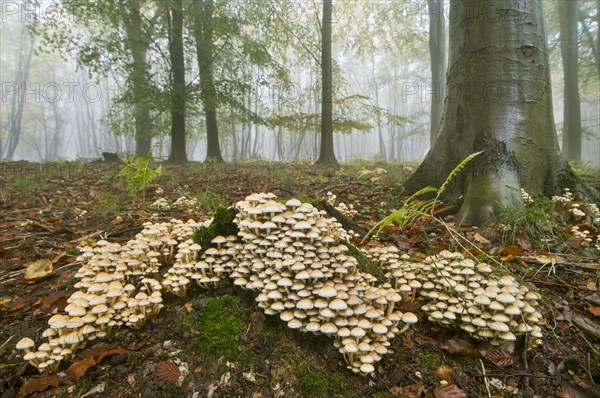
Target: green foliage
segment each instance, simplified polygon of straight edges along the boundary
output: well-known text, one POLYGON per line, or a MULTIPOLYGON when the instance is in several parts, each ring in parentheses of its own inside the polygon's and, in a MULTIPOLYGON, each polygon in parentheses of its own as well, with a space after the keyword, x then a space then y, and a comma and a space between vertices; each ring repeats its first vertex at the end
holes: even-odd
POLYGON ((513 244, 517 243, 517 239, 523 234, 528 237, 536 247, 543 247, 549 244, 556 245, 568 239, 568 235, 563 232, 561 226, 564 220, 559 217, 551 216, 553 203, 552 201, 544 196, 533 196, 533 202, 527 204, 524 213, 506 212, 501 214, 498 219, 498 223, 504 225, 502 232, 502 238, 503 244, 513 244))
POLYGON ((150 154, 143 156, 132 156, 128 158, 118 175, 118 177, 122 178, 127 186, 129 193, 132 195, 142 192, 143 201, 145 202, 145 193, 144 191, 148 184, 162 174, 162 166, 158 166, 157 168, 152 168, 151 165, 152 160, 150 154))
POLYGON ((190 348, 194 351, 199 353, 210 359, 218 359, 222 357, 228 361, 234 362, 238 361, 245 365, 251 363, 255 360, 254 356, 250 350, 240 350, 240 338, 242 331, 243 313, 238 309, 235 297, 229 295, 225 295, 220 297, 211 297, 207 299, 207 304, 198 318, 191 314, 185 317, 183 321, 184 326, 198 333, 198 336, 193 338, 190 344, 190 348))
POLYGON ((402 229, 408 224, 413 222, 418 219, 424 217, 433 216, 433 212, 441 194, 444 192, 448 185, 476 156, 480 155, 483 151, 471 154, 455 167, 439 189, 432 187, 426 187, 414 193, 405 200, 401 208, 393 212, 375 225, 366 236, 365 240, 374 233, 377 234, 383 229, 393 224, 397 224, 402 229), (418 197, 436 192, 435 198, 431 199, 418 200, 418 197))
POLYGON ((207 227, 202 226, 195 231, 192 237, 193 241, 201 246, 200 255, 206 251, 211 246, 211 242, 216 236, 220 235, 226 237, 230 235, 235 235, 236 237, 239 231, 238 227, 233 221, 237 213, 236 209, 232 207, 218 206, 214 213, 212 223, 207 227))

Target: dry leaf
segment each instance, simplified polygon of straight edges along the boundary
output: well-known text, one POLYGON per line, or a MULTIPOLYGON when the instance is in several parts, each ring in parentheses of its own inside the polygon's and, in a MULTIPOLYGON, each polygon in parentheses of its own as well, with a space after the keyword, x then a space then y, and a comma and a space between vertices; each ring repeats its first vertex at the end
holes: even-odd
POLYGON ((509 245, 502 249, 500 253, 501 256, 521 256, 522 254, 521 250, 517 246, 513 245, 509 245))
POLYGON ((27 380, 23 385, 19 391, 17 398, 24 398, 35 392, 39 392, 43 391, 49 387, 57 387, 60 382, 60 377, 56 375, 51 375, 49 376, 34 376, 27 380))
POLYGON ((600 317, 600 307, 589 307, 588 310, 594 315, 600 317))
POLYGON ((463 356, 480 358, 481 354, 472 344, 465 340, 461 339, 449 339, 440 344, 440 348, 445 350, 454 355, 458 355, 463 356))
POLYGON ((504 368, 513 365, 514 359, 512 355, 508 351, 500 349, 493 349, 485 353, 484 357, 495 365, 504 368))
POLYGON ((435 398, 469 398, 462 389, 453 384, 446 384, 444 385, 438 385, 435 389, 433 393, 435 398))
POLYGON ((96 361, 94 357, 89 357, 82 360, 76 362, 71 365, 65 372, 67 376, 72 382, 76 382, 78 380, 86 373, 88 369, 96 364, 96 361))
POLYGON ((157 364, 155 369, 155 373, 158 380, 165 382, 174 381, 178 380, 181 374, 181 373, 178 367, 174 362, 170 361, 162 361, 157 364))
POLYGON ((473 238, 476 242, 484 244, 490 244, 491 242, 487 239, 478 233, 475 233, 473 238))
POLYGON ((404 396, 410 398, 419 398, 424 393, 424 389, 423 385, 419 384, 413 384, 408 386, 402 387, 394 386, 390 391, 391 394, 395 396, 404 396))
POLYGON ((454 380, 454 369, 444 364, 441 364, 435 371, 436 376, 441 380, 443 380, 451 384, 454 380))
POLYGON ((118 347, 118 342, 113 342, 108 344, 98 344, 91 347, 77 354, 77 358, 83 359, 89 357, 96 357, 110 350, 112 350, 118 347))
POLYGON ((40 259, 28 265, 24 275, 24 279, 27 283, 32 284, 42 279, 48 277, 52 273, 53 269, 53 265, 51 261, 47 259, 40 259))

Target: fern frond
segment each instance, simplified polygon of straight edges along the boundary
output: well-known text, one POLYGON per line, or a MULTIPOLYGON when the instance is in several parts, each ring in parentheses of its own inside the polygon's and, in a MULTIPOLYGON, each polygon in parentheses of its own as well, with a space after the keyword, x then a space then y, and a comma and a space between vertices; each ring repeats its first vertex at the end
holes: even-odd
POLYGON ((437 193, 436 200, 441 196, 449 184, 475 157, 483 153, 485 151, 479 151, 468 156, 455 167, 446 179, 442 185, 439 189, 437 193))

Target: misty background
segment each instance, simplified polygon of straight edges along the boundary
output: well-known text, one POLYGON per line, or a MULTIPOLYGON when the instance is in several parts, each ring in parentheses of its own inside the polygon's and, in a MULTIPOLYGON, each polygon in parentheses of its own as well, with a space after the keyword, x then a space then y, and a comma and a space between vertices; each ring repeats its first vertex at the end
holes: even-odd
MULTIPOLYGON (((14 1, 0 0, 0 157, 4 160, 52 161, 59 160, 89 160, 99 158, 102 152, 135 153, 135 145, 132 95, 127 76, 132 61, 118 44, 125 34, 118 23, 106 24, 103 18, 84 20, 71 11, 78 7, 85 8, 87 2, 66 4, 60 1, 14 1)), ((320 52, 320 2, 306 1, 257 1, 228 1, 216 11, 237 24, 231 26, 238 36, 224 34, 216 39, 215 47, 221 60, 215 67, 215 79, 228 96, 219 103, 219 129, 221 150, 226 161, 239 161, 251 159, 282 160, 316 159, 319 152, 320 70, 315 58, 320 52), (250 53, 259 50, 267 53, 238 58, 238 52, 250 53), (238 37, 253 38, 248 43, 238 37)), ((431 88, 431 63, 429 49, 429 14, 426 1, 376 1, 339 0, 334 3, 333 32, 334 85, 334 112, 339 122, 334 138, 336 156, 341 161, 368 159, 421 161, 429 149, 431 101, 443 101, 443 92, 431 88)), ((578 72, 582 138, 581 160, 600 166, 600 68, 598 64, 598 0, 580 0, 577 20, 578 72)), ((169 155, 170 116, 167 101, 170 73, 168 42, 159 25, 159 1, 144 1, 144 24, 154 24, 146 59, 150 67, 150 86, 147 96, 151 102, 152 147, 155 158, 164 159, 169 155)), ((198 93, 199 73, 190 25, 186 22, 184 30, 186 88, 191 91, 186 100, 187 155, 189 160, 202 161, 206 154, 206 137, 201 102, 198 93)), ((564 106, 564 81, 560 39, 558 1, 548 0, 543 3, 550 49, 554 115, 561 144, 564 106)), ((120 18, 127 10, 115 1, 115 18, 120 18)), ((443 18, 447 29, 448 5, 446 0, 443 11, 436 16, 443 18)))

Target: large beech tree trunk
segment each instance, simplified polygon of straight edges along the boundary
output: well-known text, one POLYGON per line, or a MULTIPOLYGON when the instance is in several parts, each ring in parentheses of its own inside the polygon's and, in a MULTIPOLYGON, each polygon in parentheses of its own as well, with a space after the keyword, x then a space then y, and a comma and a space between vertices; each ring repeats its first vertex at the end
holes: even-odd
POLYGON ((429 45, 431 68, 431 85, 432 95, 431 99, 430 134, 430 144, 433 146, 437 137, 444 108, 444 99, 443 92, 445 87, 446 73, 446 40, 444 10, 444 0, 428 0, 429 22, 429 45))
POLYGON ((333 135, 333 89, 332 66, 332 16, 333 0, 323 0, 323 7, 322 34, 322 49, 321 60, 322 82, 322 93, 321 98, 322 102, 321 117, 321 135, 320 152, 317 164, 337 164, 337 161, 334 150, 333 135))
POLYGON ((581 143, 582 139, 580 99, 578 85, 578 4, 576 0, 561 0, 558 2, 560 30, 560 43, 564 77, 564 114, 562 147, 562 151, 564 155, 568 160, 577 161, 581 160, 581 143))
POLYGON ((560 157, 552 109, 548 53, 541 0, 501 0, 494 2, 474 2, 467 0, 456 0, 451 2, 450 29, 450 53, 445 110, 439 137, 416 172, 406 183, 408 190, 415 191, 426 186, 440 187, 454 168, 469 155, 478 151, 486 151, 471 162, 446 190, 442 198, 449 199, 465 196, 456 220, 476 224, 489 220, 498 212, 523 209, 520 187, 532 194, 551 194, 557 191, 566 164, 560 157))
POLYGON ((213 28, 214 20, 213 15, 215 4, 212 0, 195 0, 194 31, 202 92, 201 95, 206 121, 207 143, 207 149, 206 162, 224 162, 221 151, 219 141, 219 134, 217 120, 217 96, 215 90, 213 66, 214 47, 213 36, 213 28))

